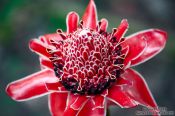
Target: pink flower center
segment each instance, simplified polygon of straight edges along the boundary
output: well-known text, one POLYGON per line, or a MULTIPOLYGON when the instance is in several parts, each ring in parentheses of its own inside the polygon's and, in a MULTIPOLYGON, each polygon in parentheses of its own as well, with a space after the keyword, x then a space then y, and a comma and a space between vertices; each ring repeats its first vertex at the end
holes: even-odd
POLYGON ((48 52, 54 56, 50 58, 54 65, 54 70, 56 75, 59 79, 66 89, 74 93, 85 94, 91 95, 94 94, 98 94, 102 92, 106 89, 110 87, 120 76, 120 75, 123 71, 123 66, 124 58, 125 54, 122 54, 122 48, 119 42, 116 41, 115 37, 111 37, 113 36, 113 34, 101 31, 96 31, 85 28, 80 27, 74 32, 66 36, 60 31, 60 35, 64 36, 65 40, 59 41, 51 41, 55 48, 51 50, 52 49, 48 49, 48 52))

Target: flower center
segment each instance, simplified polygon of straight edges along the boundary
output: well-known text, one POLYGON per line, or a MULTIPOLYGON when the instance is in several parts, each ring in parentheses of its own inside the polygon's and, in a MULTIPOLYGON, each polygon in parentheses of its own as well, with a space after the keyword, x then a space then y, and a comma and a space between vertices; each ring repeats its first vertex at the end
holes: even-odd
MULTIPOLYGON (((120 76, 120 75, 123 71, 123 65, 124 57, 122 57, 122 48, 120 44, 113 40, 115 38, 110 36, 113 34, 111 34, 106 32, 90 30, 91 29, 78 28, 75 32, 68 34, 70 35, 65 36, 66 39, 58 42, 54 41, 50 41, 54 45, 55 49, 51 51, 48 50, 51 55, 54 56, 50 58, 52 61, 54 65, 54 70, 56 75, 59 79, 66 89, 74 93, 85 94, 89 95, 102 93, 105 89, 109 88, 120 76)), ((64 36, 63 32, 61 36, 64 36)))

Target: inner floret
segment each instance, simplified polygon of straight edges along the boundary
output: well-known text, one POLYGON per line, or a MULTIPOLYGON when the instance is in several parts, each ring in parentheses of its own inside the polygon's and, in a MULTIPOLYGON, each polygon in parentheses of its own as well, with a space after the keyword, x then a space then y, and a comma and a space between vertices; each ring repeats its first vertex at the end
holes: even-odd
POLYGON ((85 94, 89 95, 102 93, 105 89, 109 88, 120 76, 123 70, 123 66, 124 58, 125 54, 122 54, 122 48, 119 42, 113 41, 114 37, 113 38, 113 34, 101 31, 96 31, 85 28, 84 29, 80 28, 78 28, 75 32, 68 34, 70 35, 64 35, 60 30, 59 32, 61 36, 63 36, 64 40, 58 41, 51 40, 51 42, 54 47, 54 49, 48 49, 48 52, 53 56, 49 58, 52 62, 54 66, 54 70, 56 75, 59 79, 59 80, 63 85, 66 89, 74 93, 85 94))

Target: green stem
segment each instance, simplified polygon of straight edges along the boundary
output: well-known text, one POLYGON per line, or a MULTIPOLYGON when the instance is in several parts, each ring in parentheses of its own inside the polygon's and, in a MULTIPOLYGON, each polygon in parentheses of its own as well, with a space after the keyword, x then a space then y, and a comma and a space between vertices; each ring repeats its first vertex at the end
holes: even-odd
POLYGON ((106 116, 110 116, 110 111, 108 107, 107 109, 106 116))

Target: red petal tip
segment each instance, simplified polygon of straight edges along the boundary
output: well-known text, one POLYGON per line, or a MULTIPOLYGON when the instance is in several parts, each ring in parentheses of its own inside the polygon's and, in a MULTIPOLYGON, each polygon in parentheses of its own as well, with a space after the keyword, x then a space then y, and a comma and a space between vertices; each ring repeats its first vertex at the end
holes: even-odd
POLYGON ((67 22, 66 20, 67 26, 67 33, 71 33, 75 31, 76 31, 78 25, 79 17, 79 16, 76 12, 72 11, 73 12, 69 12, 67 16, 67 22))
POLYGON ((89 4, 88 5, 82 18, 83 21, 83 25, 85 28, 96 29, 97 23, 97 15, 96 6, 94 2, 94 0, 90 0, 89 4))
POLYGON ((156 54, 160 53, 165 46, 166 42, 168 37, 167 38, 167 33, 164 31, 157 29, 149 29, 147 30, 146 30, 138 32, 135 34, 128 37, 126 37, 126 38, 131 40, 136 39, 140 40, 139 39, 144 37, 147 44, 147 45, 144 50, 140 55, 140 56, 135 59, 132 59, 131 64, 131 66, 134 66, 144 62, 155 56, 156 54))
POLYGON ((123 24, 127 27, 129 27, 128 20, 127 19, 123 19, 121 22, 121 24, 123 24))
POLYGON ((32 49, 31 49, 33 45, 33 41, 35 40, 31 39, 29 41, 29 47, 32 51, 32 49))
POLYGON ((9 95, 12 99, 17 101, 18 99, 13 96, 15 96, 12 90, 12 88, 13 84, 11 83, 9 84, 8 84, 6 88, 6 92, 8 95, 8 97, 9 95))
POLYGON ((117 42, 118 40, 119 42, 124 35, 129 27, 129 25, 127 19, 123 19, 117 29, 117 31, 114 36, 117 38, 117 42))
POLYGON ((106 31, 108 26, 108 20, 104 18, 102 18, 101 21, 101 25, 100 29, 103 31, 106 31))
POLYGON ((40 55, 47 57, 50 57, 50 55, 46 50, 46 45, 41 42, 40 40, 36 39, 31 39, 29 42, 29 47, 31 51, 35 52, 40 55))
POLYGON ((106 18, 102 18, 101 21, 102 22, 106 22, 108 25, 108 22, 106 18))
POLYGON ((9 96, 13 99, 17 101, 23 101, 38 97, 42 96, 46 94, 48 94, 48 92, 46 88, 45 83, 51 83, 56 82, 59 80, 55 76, 53 71, 48 69, 46 69, 32 74, 28 76, 21 79, 15 81, 7 85, 6 91, 9 96))
POLYGON ((155 31, 156 32, 162 35, 165 40, 169 39, 168 38, 168 36, 167 32, 159 29, 154 29, 155 31))
POLYGON ((29 45, 28 43, 30 50, 34 52, 36 50, 32 49, 36 47, 35 43, 38 42, 36 43, 40 42, 36 39, 30 39, 29 41, 29 45))

